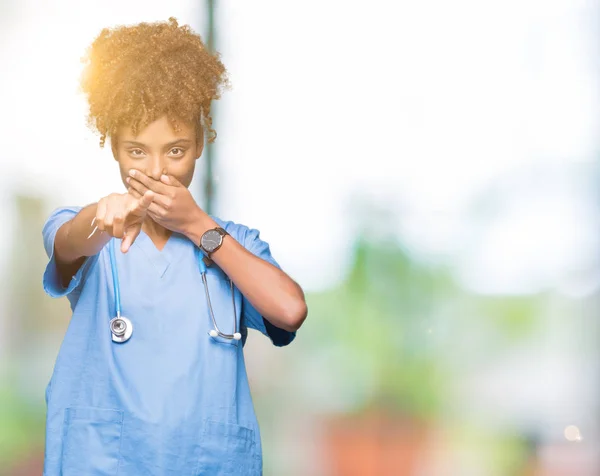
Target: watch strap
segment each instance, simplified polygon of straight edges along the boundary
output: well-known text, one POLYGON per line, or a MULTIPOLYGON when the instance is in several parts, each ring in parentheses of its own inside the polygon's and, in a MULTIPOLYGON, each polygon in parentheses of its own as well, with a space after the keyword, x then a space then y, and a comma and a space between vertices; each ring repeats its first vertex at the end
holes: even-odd
POLYGON ((224 228, 220 227, 215 227, 214 230, 220 233, 222 237, 229 235, 229 234, 224 228))

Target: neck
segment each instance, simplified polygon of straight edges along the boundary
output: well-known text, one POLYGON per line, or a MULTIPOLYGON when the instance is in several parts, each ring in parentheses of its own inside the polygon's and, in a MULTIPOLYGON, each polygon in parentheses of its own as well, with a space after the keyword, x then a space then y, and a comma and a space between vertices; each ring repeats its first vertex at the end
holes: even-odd
POLYGON ((150 218, 146 217, 142 226, 142 230, 154 241, 154 239, 161 241, 164 240, 166 241, 171 235, 172 231, 158 224, 150 218))

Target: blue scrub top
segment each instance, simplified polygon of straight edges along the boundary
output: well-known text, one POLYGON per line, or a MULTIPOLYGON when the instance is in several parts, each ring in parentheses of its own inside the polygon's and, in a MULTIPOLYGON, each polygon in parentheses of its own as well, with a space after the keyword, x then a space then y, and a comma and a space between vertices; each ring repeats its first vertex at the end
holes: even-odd
MULTIPOLYGON (((251 398, 242 348, 249 327, 266 334, 277 347, 289 344, 296 335, 271 325, 234 287, 238 327, 244 336, 243 342, 208 336, 212 326, 197 260, 199 249, 185 236, 174 233, 160 252, 143 231, 126 254, 121 253, 116 242, 116 261, 120 282, 122 314, 132 321, 134 330, 130 340, 123 344, 112 343, 109 322, 115 315, 115 303, 108 245, 97 256, 89 257, 65 289, 61 283, 54 259, 54 241, 57 230, 80 211, 80 206, 55 210, 43 228, 44 245, 50 259, 43 277, 44 290, 52 297, 68 296, 73 312, 46 391, 47 414, 44 476, 184 475, 262 475, 262 457, 260 433, 251 398)), ((224 273, 214 264, 206 271, 210 296, 218 326, 225 333, 233 333, 233 308, 229 285, 224 273)), ((215 221, 250 252, 277 267, 267 243, 261 240, 258 231, 213 217, 215 221)))

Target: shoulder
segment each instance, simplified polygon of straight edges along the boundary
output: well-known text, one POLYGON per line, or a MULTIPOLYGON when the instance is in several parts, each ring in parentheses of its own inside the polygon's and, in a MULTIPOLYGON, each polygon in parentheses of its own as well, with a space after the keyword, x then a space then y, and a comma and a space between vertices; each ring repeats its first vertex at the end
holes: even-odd
POLYGON ((259 230, 248 226, 231 221, 227 221, 214 216, 210 217, 231 236, 247 250, 264 260, 268 261, 278 268, 279 266, 273 257, 271 252, 269 243, 261 239, 259 230))
POLYGON ((227 220, 211 215, 211 218, 237 241, 244 246, 248 248, 255 240, 259 239, 259 230, 247 226, 243 224, 228 220, 227 220))
POLYGON ((50 217, 58 215, 69 214, 75 214, 79 213, 82 209, 84 207, 80 206, 63 206, 61 207, 55 208, 50 215, 50 217))
POLYGON ((64 206, 56 208, 51 212, 46 221, 45 226, 57 221, 68 221, 80 212, 83 207, 79 206, 64 206))
POLYGON ((57 231, 62 225, 77 215, 82 208, 83 207, 71 206, 55 208, 45 221, 42 229, 42 233, 46 240, 50 240, 53 241, 57 231))

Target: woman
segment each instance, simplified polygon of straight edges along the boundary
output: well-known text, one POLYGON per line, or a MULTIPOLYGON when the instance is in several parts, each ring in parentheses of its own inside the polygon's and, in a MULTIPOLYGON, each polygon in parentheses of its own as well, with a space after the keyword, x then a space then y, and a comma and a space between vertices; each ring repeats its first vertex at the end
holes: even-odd
POLYGON ((103 30, 89 49, 82 85, 90 106, 89 123, 99 131, 101 147, 108 137, 127 192, 112 194, 87 207, 60 208, 53 213, 42 230, 49 261, 43 280, 45 291, 52 297, 68 296, 73 312, 46 394, 48 409, 44 476, 141 475, 262 474, 262 456, 259 429, 251 400, 242 349, 248 326, 263 332, 278 346, 289 345, 308 313, 302 289, 280 269, 257 230, 207 215, 188 192, 197 159, 201 156, 205 137, 214 140, 209 107, 226 83, 225 70, 218 57, 207 51, 199 36, 172 18, 166 22, 103 30))

